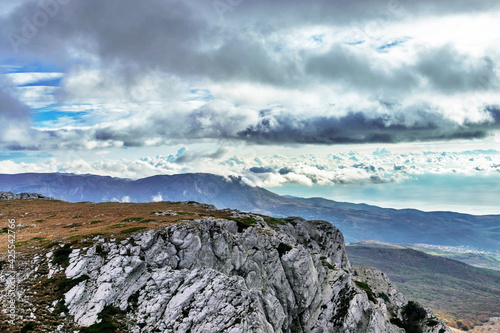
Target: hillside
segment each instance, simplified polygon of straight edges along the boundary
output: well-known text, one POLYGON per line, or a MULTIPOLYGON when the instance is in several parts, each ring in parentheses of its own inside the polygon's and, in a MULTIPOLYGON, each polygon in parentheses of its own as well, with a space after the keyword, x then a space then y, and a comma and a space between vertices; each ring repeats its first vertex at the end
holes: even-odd
POLYGON ((351 246, 361 246, 382 248, 403 249, 411 249, 423 252, 435 256, 451 259, 465 263, 471 266, 496 270, 500 270, 500 251, 481 251, 462 246, 458 247, 423 244, 406 244, 386 243, 369 240, 361 241, 347 244, 351 246))
POLYGON ((491 270, 476 268, 455 260, 429 255, 416 250, 385 247, 346 246, 349 259, 353 264, 373 266, 385 272, 404 294, 409 297, 428 304, 449 321, 452 325, 459 321, 466 323, 478 323, 491 317, 500 317, 500 272, 491 270))
POLYGON ((231 208, 278 217, 299 216, 309 219, 319 219, 331 222, 341 230, 348 242, 352 242, 369 239, 385 242, 413 244, 418 243, 452 246, 468 246, 485 250, 500 250, 500 215, 478 216, 448 212, 425 212, 407 209, 403 210, 387 209, 372 206, 343 203, 319 198, 305 199, 280 196, 264 189, 247 185, 238 178, 227 178, 210 174, 182 174, 168 176, 164 175, 135 180, 87 175, 57 174, 20 174, 16 175, 0 175, 0 190, 17 193, 24 192, 32 192, 73 202, 82 201, 102 202, 109 201, 143 202, 160 201, 187 201, 191 200, 212 204, 219 208, 231 208))

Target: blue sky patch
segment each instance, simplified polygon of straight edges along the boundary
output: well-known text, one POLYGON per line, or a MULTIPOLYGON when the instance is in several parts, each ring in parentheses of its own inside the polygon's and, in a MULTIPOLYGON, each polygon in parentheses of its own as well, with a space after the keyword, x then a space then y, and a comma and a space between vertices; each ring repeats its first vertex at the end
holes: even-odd
POLYGON ((39 86, 48 86, 57 87, 59 86, 62 79, 63 78, 56 78, 52 79, 40 80, 39 81, 18 85, 18 87, 22 87, 39 86))
POLYGON ((78 122, 82 121, 83 117, 89 113, 85 111, 71 112, 56 110, 55 105, 51 105, 46 107, 35 109, 32 110, 33 118, 36 126, 43 126, 44 123, 56 121, 62 118, 68 118, 74 121, 78 122))
POLYGON ((408 40, 404 39, 406 40, 395 40, 378 47, 376 50, 381 53, 388 52, 388 50, 392 48, 403 44, 408 40))

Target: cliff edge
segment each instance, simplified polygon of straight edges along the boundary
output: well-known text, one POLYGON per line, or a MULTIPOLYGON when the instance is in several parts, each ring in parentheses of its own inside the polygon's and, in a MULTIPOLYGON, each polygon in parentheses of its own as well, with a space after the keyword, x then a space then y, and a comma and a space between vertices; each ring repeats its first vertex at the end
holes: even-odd
MULTIPOLYGON (((351 267, 347 257, 341 232, 329 223, 322 221, 307 221, 300 218, 266 219, 260 216, 233 211, 231 218, 224 219, 210 216, 138 232, 121 239, 97 235, 68 244, 59 244, 37 254, 27 255, 17 273, 17 279, 22 282, 24 304, 39 331, 76 332, 233 332, 408 332, 443 333, 451 331, 429 311, 412 302, 407 302, 380 271, 371 268, 351 267)), ((0 282, 4 282, 7 276, 1 271, 0 282)))

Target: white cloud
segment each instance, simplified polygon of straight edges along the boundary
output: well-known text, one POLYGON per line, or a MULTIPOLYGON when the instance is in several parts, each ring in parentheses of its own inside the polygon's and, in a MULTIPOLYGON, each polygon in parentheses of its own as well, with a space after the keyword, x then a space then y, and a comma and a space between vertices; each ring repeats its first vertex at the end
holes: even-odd
POLYGON ((163 201, 162 195, 159 192, 158 194, 152 197, 152 201, 155 202, 159 202, 163 201))
POLYGON ((51 73, 46 72, 40 73, 42 72, 20 72, 16 73, 12 73, 6 74, 4 75, 11 80, 14 84, 18 85, 35 84, 41 81, 46 81, 50 80, 61 79, 64 77, 64 73, 59 73, 55 72, 51 73))
MULTIPOLYGON (((207 172, 226 176, 230 175, 241 176, 249 184, 265 187, 273 187, 288 183, 310 186, 316 185, 325 186, 334 186, 340 184, 361 184, 396 183, 430 174, 460 174, 466 176, 499 174, 500 170, 500 153, 494 150, 480 151, 482 150, 453 152, 430 152, 422 151, 410 153, 393 153, 385 149, 372 152, 344 152, 332 154, 314 154, 290 156, 258 154, 258 158, 250 156, 233 156, 228 158, 218 152, 214 153, 217 157, 206 158, 206 154, 193 155, 188 159, 182 159, 186 151, 182 149, 176 154, 129 160, 109 160, 105 159, 93 162, 87 162, 77 155, 67 158, 49 159, 43 163, 17 163, 11 160, 1 161, 0 167, 3 173, 40 172, 64 172, 82 174, 88 173, 137 179, 158 174, 172 174, 194 172, 207 172)), ((162 200, 154 196, 153 200, 162 200)))

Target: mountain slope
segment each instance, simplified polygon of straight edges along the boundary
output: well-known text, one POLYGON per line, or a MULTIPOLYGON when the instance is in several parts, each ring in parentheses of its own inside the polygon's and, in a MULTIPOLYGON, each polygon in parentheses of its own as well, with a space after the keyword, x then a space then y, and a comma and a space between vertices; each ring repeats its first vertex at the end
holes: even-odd
POLYGON ((411 249, 423 252, 432 255, 446 258, 462 262, 475 267, 496 270, 500 271, 500 251, 489 252, 483 251, 478 251, 465 247, 453 247, 436 245, 422 244, 407 244, 385 243, 369 240, 365 240, 359 242, 349 243, 350 246, 360 246, 382 248, 405 249, 411 249))
POLYGON ((491 270, 476 268, 455 260, 429 255, 422 252, 410 249, 401 249, 385 247, 346 246, 349 259, 353 264, 373 266, 385 272, 404 294, 411 298, 429 304, 438 312, 447 314, 449 317, 466 321, 477 322, 478 318, 500 317, 500 272, 491 270))
POLYGON ((477 216, 447 212, 425 212, 408 209, 403 210, 387 209, 372 206, 341 203, 324 199, 307 199, 283 197, 261 188, 248 186, 237 178, 227 178, 210 174, 196 174, 164 175, 135 180, 121 179, 88 175, 56 174, 21 174, 17 175, 0 175, 0 190, 15 192, 32 192, 69 201, 91 201, 95 202, 112 201, 149 202, 154 200, 175 201, 184 201, 191 200, 215 205, 219 208, 232 208, 279 217, 292 216, 299 216, 309 219, 321 219, 331 222, 342 230, 348 242, 370 239, 386 242, 401 243, 422 243, 453 246, 470 246, 482 249, 500 250, 500 215, 477 216))

